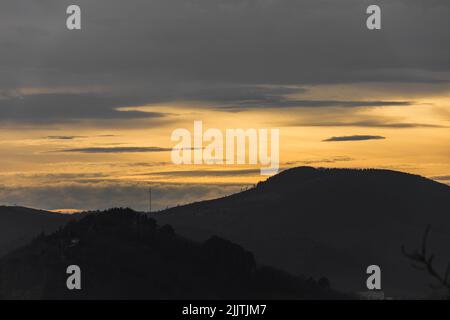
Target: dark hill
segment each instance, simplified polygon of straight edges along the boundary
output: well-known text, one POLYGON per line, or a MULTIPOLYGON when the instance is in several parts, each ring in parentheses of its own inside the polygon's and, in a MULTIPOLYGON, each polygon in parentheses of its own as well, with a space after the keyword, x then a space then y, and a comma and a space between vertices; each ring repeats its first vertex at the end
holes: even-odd
POLYGON ((235 244, 214 236, 202 243, 196 243, 178 236, 170 226, 159 227, 153 219, 128 209, 112 209, 105 212, 90 213, 80 220, 71 222, 67 226, 48 236, 40 236, 27 246, 13 252, 0 259, 0 298, 7 299, 166 299, 220 299, 224 298, 239 299, 243 298, 260 299, 341 298, 345 297, 328 288, 328 281, 305 280, 275 269, 257 265, 252 254, 235 244), (79 265, 82 271, 82 291, 69 291, 66 287, 66 267, 73 264, 79 265))
POLYGON ((247 191, 220 199, 200 202, 163 211, 153 215, 162 223, 169 223, 186 236, 201 240, 215 234, 236 242, 254 252, 258 261, 281 268, 295 274, 327 275, 339 289, 365 291, 366 271, 367 265, 378 264, 383 271, 383 289, 387 295, 404 296, 423 296, 428 294, 430 279, 420 272, 413 269, 401 252, 402 244, 414 249, 420 246, 421 237, 427 225, 431 224, 433 234, 430 245, 442 262, 446 262, 450 248, 450 187, 419 176, 389 170, 319 169, 308 167, 300 167, 284 171, 247 191))
POLYGON ((0 206, 0 257, 6 253, 27 243, 34 237, 42 232, 50 232, 55 230, 75 217, 76 216, 72 216, 21 207, 0 206))

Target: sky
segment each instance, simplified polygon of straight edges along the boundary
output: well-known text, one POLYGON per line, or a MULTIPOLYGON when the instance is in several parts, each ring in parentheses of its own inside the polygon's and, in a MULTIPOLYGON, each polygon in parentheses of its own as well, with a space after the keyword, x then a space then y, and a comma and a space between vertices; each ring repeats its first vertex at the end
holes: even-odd
POLYGON ((193 130, 194 121, 201 120, 205 128, 217 128, 223 131, 230 128, 280 129, 280 169, 298 166, 392 169, 422 175, 450 185, 450 2, 446 0, 177 0, 126 1, 2 0, 0 13, 0 204, 19 205, 52 210, 81 210, 123 206, 143 210, 147 208, 147 190, 151 185, 153 209, 157 209, 235 193, 267 178, 260 175, 259 165, 174 165, 171 161, 171 133, 178 128, 193 130), (66 27, 66 9, 71 3, 81 6, 82 30, 69 32, 66 27), (371 31, 366 28, 366 8, 372 4, 380 5, 382 12, 382 30, 371 31))

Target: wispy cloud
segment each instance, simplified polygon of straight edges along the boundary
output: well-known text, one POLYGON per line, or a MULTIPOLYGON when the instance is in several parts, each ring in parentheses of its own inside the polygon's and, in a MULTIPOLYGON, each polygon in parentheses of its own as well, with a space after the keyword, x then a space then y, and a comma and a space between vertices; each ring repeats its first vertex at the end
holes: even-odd
POLYGON ((450 175, 445 175, 447 176, 437 176, 431 178, 438 181, 450 181, 450 175))
POLYGON ((323 140, 325 142, 332 142, 351 141, 356 141, 375 140, 381 140, 386 138, 382 136, 366 135, 353 135, 351 136, 334 136, 330 138, 323 140))
POLYGON ((54 151, 51 152, 77 153, 133 153, 156 152, 164 152, 171 151, 171 148, 151 147, 90 147, 86 148, 82 148, 66 149, 54 151))
POLYGON ((195 88, 180 94, 177 98, 186 101, 194 101, 204 103, 208 107, 233 112, 244 111, 250 109, 270 109, 293 108, 348 108, 371 107, 409 106, 414 104, 414 102, 408 101, 370 100, 334 100, 312 99, 299 99, 291 98, 295 95, 301 95, 307 93, 308 89, 297 86, 284 86, 280 85, 262 86, 238 85, 232 86, 228 85, 218 86, 205 85, 200 88, 195 88))
POLYGON ((268 100, 244 101, 236 101, 232 104, 221 105, 220 107, 225 110, 234 111, 238 111, 257 108, 259 109, 266 108, 274 109, 285 108, 347 108, 370 107, 380 107, 403 106, 410 106, 415 103, 408 101, 362 101, 340 100, 293 100, 282 96, 278 96, 268 100))
POLYGON ((260 169, 244 169, 228 170, 195 170, 173 171, 162 171, 140 174, 137 175, 151 176, 178 177, 194 177, 215 176, 219 177, 230 176, 256 175, 260 175, 260 169))
POLYGON ((78 138, 82 138, 86 136, 47 136, 46 139, 53 140, 73 140, 78 138))
POLYGON ((432 124, 418 123, 412 123, 390 122, 385 122, 374 120, 368 120, 366 121, 335 121, 313 122, 305 122, 291 123, 290 126, 315 127, 351 127, 363 127, 386 128, 396 128, 400 129, 405 128, 445 128, 445 126, 432 124))
POLYGON ((338 156, 336 157, 317 159, 305 160, 291 161, 284 163, 285 165, 289 166, 301 164, 306 165, 310 165, 324 163, 330 163, 343 162, 352 161, 356 159, 350 157, 344 156, 338 156))
POLYGON ((52 135, 44 137, 45 139, 52 140, 71 140, 87 138, 93 138, 97 137, 102 138, 116 137, 120 135, 110 134, 100 134, 98 135, 89 136, 85 135, 52 135))

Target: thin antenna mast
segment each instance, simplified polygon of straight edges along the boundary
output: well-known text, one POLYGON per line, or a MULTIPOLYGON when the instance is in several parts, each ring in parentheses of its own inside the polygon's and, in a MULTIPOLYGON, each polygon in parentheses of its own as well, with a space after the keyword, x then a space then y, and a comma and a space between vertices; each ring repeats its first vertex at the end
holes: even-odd
POLYGON ((149 195, 148 193, 149 199, 148 198, 149 202, 148 212, 151 213, 151 187, 149 187, 148 192, 149 190, 149 195))

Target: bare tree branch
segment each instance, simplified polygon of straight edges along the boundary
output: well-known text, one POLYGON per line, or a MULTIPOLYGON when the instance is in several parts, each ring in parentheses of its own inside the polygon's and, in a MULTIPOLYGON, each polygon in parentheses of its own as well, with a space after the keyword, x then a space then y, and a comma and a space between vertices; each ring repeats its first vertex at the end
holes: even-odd
POLYGON ((413 252, 407 252, 404 246, 402 246, 402 253, 413 262, 412 266, 421 270, 425 270, 444 287, 450 290, 450 262, 443 276, 439 274, 433 266, 434 254, 429 254, 427 251, 427 243, 429 234, 432 227, 429 224, 426 229, 422 240, 422 244, 421 251, 416 250, 413 252))

